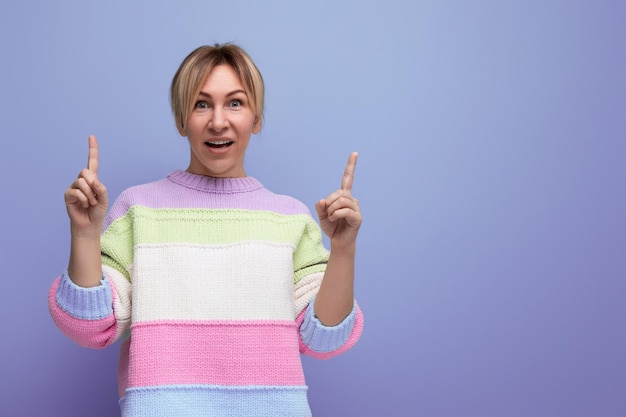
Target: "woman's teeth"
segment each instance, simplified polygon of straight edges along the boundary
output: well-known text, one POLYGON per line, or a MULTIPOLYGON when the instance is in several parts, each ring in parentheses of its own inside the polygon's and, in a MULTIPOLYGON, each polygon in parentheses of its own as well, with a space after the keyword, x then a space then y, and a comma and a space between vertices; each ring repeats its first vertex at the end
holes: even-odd
POLYGON ((220 148, 228 146, 232 144, 234 142, 227 140, 222 140, 220 141, 209 141, 205 142, 205 144, 211 147, 218 148, 220 148))

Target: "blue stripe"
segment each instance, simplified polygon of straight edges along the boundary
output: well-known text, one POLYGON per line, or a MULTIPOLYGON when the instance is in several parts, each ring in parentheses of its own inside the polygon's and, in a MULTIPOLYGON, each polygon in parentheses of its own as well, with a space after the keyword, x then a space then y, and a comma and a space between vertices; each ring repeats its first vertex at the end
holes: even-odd
POLYGON ((239 417, 243 416, 268 417, 288 416, 293 417, 311 417, 311 413, 307 399, 307 387, 259 386, 240 387, 209 385, 172 385, 168 386, 132 388, 127 389, 126 396, 119 401, 122 411, 122 417, 143 417, 147 416, 156 417, 199 417, 203 416, 220 417, 239 417))
POLYGON ((335 326, 324 326, 314 314, 314 310, 315 296, 310 302, 300 329, 302 340, 310 349, 316 352, 326 353, 335 351, 342 347, 348 340, 353 330, 356 318, 356 301, 353 305, 352 311, 349 314, 343 321, 335 326))
POLYGON ((81 287, 77 285, 72 281, 67 272, 64 272, 60 279, 56 295, 56 301, 58 306, 64 311, 75 318, 87 320, 98 320, 107 317, 113 313, 112 298, 112 292, 108 280, 104 274, 99 286, 89 288, 81 287))

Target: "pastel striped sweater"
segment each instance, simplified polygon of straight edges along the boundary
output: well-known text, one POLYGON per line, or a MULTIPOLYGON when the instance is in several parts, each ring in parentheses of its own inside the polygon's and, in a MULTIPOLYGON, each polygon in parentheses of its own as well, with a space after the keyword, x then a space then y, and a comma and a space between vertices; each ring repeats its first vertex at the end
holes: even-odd
POLYGON ((120 405, 123 417, 242 416, 311 416, 300 353, 323 359, 345 352, 356 343, 362 331, 363 319, 357 304, 343 322, 333 327, 324 326, 315 317, 312 304, 323 276, 328 254, 322 243, 321 231, 304 204, 292 198, 272 193, 254 178, 213 178, 176 171, 160 181, 130 188, 122 193, 108 213, 101 238, 103 271, 101 286, 84 289, 75 285, 65 273, 53 282, 49 298, 49 308, 54 321, 63 332, 82 346, 102 348, 122 338, 119 368, 120 405))

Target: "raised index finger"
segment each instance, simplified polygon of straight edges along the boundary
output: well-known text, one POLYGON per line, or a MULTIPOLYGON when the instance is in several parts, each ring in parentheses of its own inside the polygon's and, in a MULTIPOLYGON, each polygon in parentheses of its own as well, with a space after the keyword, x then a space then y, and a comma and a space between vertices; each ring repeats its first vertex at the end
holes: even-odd
POLYGON ((344 190, 350 191, 353 183, 355 167, 357 162, 358 154, 357 152, 352 152, 348 160, 343 176, 341 185, 341 189, 344 190))
POLYGON ((89 135, 89 146, 88 161, 87 168, 97 174, 98 168, 98 145, 96 137, 93 135, 89 135))

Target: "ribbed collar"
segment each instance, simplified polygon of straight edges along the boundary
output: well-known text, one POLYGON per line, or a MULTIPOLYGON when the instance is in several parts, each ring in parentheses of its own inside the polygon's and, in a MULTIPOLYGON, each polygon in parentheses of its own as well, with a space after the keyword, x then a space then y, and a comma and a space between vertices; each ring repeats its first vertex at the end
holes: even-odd
POLYGON ((232 178, 213 177, 194 174, 182 170, 178 170, 168 174, 167 179, 184 187, 204 192, 219 193, 223 194, 242 193, 254 191, 264 187, 259 181, 252 177, 232 178))

